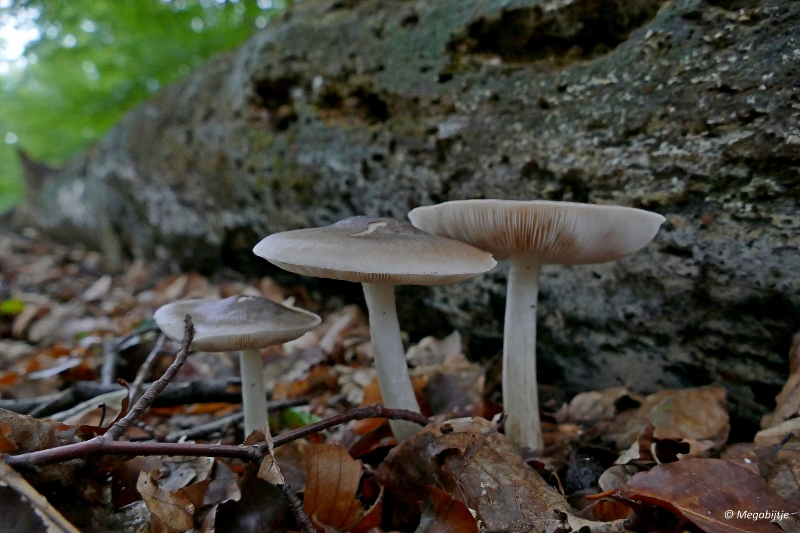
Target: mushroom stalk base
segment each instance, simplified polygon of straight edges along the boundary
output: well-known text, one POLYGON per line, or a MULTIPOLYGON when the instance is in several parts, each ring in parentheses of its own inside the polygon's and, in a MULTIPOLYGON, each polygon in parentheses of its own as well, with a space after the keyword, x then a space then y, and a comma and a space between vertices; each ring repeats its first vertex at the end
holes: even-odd
MULTIPOLYGON (((409 374, 401 339, 395 304, 394 285, 379 283, 364 283, 363 288, 368 309, 372 344, 376 369, 382 398, 385 406, 394 409, 404 409, 420 413, 420 408, 415 397, 409 374)), ((410 422, 402 421, 390 421, 391 428, 398 441, 402 441, 419 431, 420 427, 410 422)))
POLYGON ((507 418, 505 425, 505 433, 511 443, 520 447, 527 447, 533 450, 541 449, 543 445, 539 414, 536 366, 536 326, 538 291, 538 283, 541 264, 537 259, 519 257, 511 257, 508 278, 504 332, 503 355, 503 396, 504 408, 507 418))
POLYGON ((255 430, 264 431, 268 419, 266 395, 263 379, 263 368, 260 357, 260 350, 242 350, 240 354, 240 371, 241 375, 245 433, 245 438, 255 430))

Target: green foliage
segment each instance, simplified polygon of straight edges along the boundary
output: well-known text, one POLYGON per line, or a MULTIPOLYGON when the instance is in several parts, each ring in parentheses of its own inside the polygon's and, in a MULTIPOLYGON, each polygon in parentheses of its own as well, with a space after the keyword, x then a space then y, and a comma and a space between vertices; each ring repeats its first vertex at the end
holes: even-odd
POLYGON ((0 315, 7 315, 14 316, 19 314, 23 311, 25 307, 25 303, 19 300, 13 299, 8 299, 6 300, 0 301, 0 315))
POLYGON ((183 77, 213 55, 238 45, 277 11, 268 0, 129 0, 115 2, 101 0, 18 0, 9 7, 0 8, 0 17, 21 17, 33 13, 42 38, 27 45, 23 61, 28 65, 0 77, 0 211, 21 193, 21 176, 16 153, 17 146, 49 164, 57 165, 101 136, 130 108, 162 87, 183 77))

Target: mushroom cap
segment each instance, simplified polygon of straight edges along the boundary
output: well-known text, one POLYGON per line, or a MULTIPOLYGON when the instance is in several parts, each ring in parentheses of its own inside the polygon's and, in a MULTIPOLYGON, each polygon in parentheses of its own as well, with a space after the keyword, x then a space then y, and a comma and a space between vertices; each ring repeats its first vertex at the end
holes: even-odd
POLYGON ((220 300, 209 300, 193 299, 179 301, 162 306, 154 313, 154 319, 161 330, 173 340, 180 341, 184 335, 184 319, 187 314, 191 316, 195 331, 192 347, 200 351, 217 352, 258 349, 296 339, 321 322, 320 317, 311 312, 279 304, 262 297, 252 296, 233 296, 220 300))
POLYGON ((611 261, 641 249, 653 239, 665 218, 659 214, 635 208, 554 201, 464 200, 417 208, 408 214, 413 225, 425 231, 463 241, 490 252, 498 259, 506 259, 512 256, 537 255, 545 264, 584 264, 611 261))
POLYGON ((437 285, 461 282, 474 277, 493 268, 497 264, 490 254, 464 243, 424 232, 408 223, 389 218, 373 218, 361 216, 344 219, 330 226, 275 233, 265 238, 254 247, 255 254, 286 270, 308 276, 330 278, 355 282, 424 285, 437 285))

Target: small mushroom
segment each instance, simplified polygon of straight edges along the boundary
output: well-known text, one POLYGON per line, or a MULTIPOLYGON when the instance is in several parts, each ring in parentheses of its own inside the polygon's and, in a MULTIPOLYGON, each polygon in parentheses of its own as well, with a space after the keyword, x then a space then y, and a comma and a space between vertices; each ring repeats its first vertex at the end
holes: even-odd
POLYGON ((543 446, 539 417, 536 372, 536 313, 539 273, 542 264, 580 264, 599 263, 617 259, 641 249, 652 240, 665 219, 662 215, 634 208, 549 201, 464 200, 417 208, 408 213, 412 224, 428 232, 463 241, 494 254, 496 258, 510 260, 505 317, 503 356, 503 387, 504 409, 508 416, 505 426, 506 434, 512 443, 536 450, 543 446))
POLYGON ((154 319, 161 330, 171 339, 180 341, 184 333, 184 316, 191 315, 195 330, 192 347, 197 350, 209 352, 240 351, 240 363, 245 429, 246 436, 255 430, 263 430, 268 418, 262 366, 260 358, 260 349, 296 339, 320 323, 320 317, 313 313, 300 309, 281 305, 262 297, 252 296, 233 296, 220 300, 203 300, 195 299, 179 301, 162 306, 154 313, 154 319))
MULTIPOLYGON (((496 264, 491 255, 465 243, 429 234, 412 227, 409 223, 387 218, 352 217, 326 227, 297 230, 269 235, 254 247, 255 254, 286 270, 300 274, 362 283, 368 309, 372 342, 381 394, 386 406, 420 412, 408 374, 395 307, 394 284, 435 285, 461 282, 493 268, 496 264)), ((394 420, 391 427, 398 440, 404 440, 419 429, 416 424, 394 420)))

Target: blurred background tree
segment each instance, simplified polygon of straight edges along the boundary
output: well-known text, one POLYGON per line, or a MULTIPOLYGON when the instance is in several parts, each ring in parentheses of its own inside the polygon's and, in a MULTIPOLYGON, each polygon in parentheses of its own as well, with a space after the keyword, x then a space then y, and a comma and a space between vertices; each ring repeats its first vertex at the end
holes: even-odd
POLYGON ((23 149, 35 158, 57 166, 105 133, 126 111, 164 86, 185 76, 214 54, 235 47, 257 29, 265 27, 272 16, 285 7, 286 1, 280 0, 0 0, 0 213, 21 197, 23 183, 16 149, 23 149))

